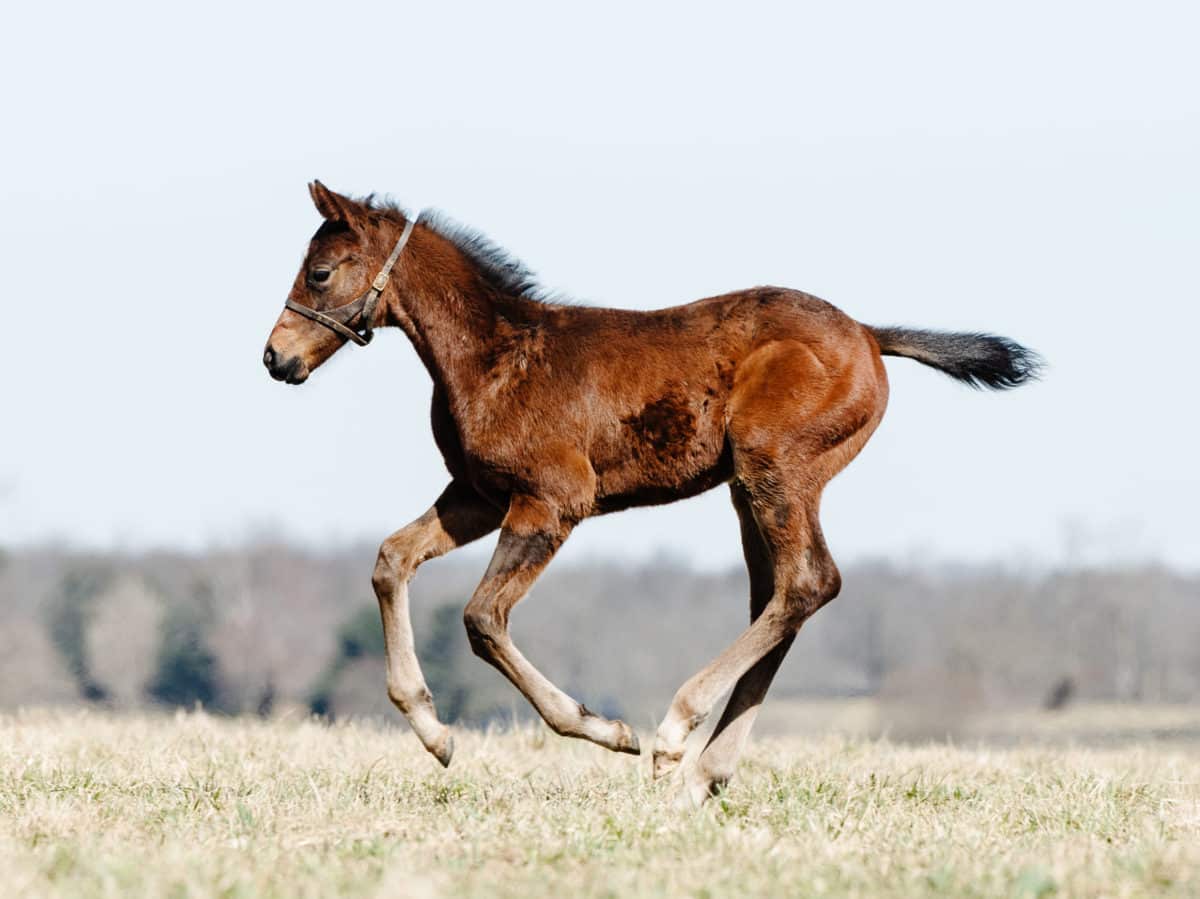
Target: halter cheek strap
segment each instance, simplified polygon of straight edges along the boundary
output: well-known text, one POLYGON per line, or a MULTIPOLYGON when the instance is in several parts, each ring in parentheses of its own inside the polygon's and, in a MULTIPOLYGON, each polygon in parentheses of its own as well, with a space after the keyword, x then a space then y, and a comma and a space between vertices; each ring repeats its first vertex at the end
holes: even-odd
POLYGON ((285 307, 330 329, 344 338, 362 346, 369 344, 373 336, 373 321, 380 296, 388 283, 391 272, 413 231, 418 215, 407 220, 401 235, 369 289, 354 301, 324 312, 296 303, 288 297, 285 302, 285 307), (357 315, 360 319, 361 333, 349 325, 357 315))

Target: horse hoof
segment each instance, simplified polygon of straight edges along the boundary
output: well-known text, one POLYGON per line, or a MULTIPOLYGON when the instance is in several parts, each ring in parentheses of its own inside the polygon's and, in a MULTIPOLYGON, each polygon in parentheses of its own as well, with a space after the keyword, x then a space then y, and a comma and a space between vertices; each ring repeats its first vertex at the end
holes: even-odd
POLYGON ((659 779, 670 774, 679 766, 684 754, 683 750, 671 751, 655 749, 653 756, 653 779, 659 779))
POLYGON ((445 741, 440 748, 431 750, 435 757, 444 768, 448 768, 450 764, 454 751, 454 741, 452 735, 447 734, 445 741))
POLYGON ((616 744, 613 748, 618 752, 634 755, 640 755, 640 743, 638 737, 628 725, 623 722, 617 722, 620 726, 621 732, 620 736, 616 744))

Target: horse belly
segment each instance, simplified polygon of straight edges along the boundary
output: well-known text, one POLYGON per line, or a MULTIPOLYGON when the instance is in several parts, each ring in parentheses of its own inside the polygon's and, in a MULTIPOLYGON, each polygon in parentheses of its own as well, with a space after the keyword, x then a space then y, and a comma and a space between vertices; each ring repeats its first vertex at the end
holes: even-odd
POLYGON ((646 404, 637 412, 623 417, 610 429, 598 452, 593 453, 592 463, 597 476, 596 513, 604 513, 634 506, 661 504, 696 495, 732 478, 732 460, 725 433, 722 410, 708 394, 697 400, 669 394, 646 404))

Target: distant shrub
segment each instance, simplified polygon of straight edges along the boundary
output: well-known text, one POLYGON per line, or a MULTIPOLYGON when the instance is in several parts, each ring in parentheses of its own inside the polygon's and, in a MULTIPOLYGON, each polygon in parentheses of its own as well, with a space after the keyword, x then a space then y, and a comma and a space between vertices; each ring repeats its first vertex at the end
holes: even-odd
POLYGON ((374 607, 364 606, 346 620, 339 629, 338 640, 340 656, 344 659, 351 659, 366 656, 384 657, 385 653, 385 645, 379 612, 374 607))
POLYGON ((191 706, 198 704, 212 708, 219 708, 219 674, 216 656, 208 646, 207 638, 213 624, 213 597, 211 585, 201 581, 194 586, 189 602, 171 602, 164 616, 155 673, 147 689, 148 697, 160 703, 175 706, 191 706))
POLYGON ((108 571, 97 568, 80 568, 71 570, 64 576, 47 606, 47 627, 51 641, 62 657, 83 698, 89 701, 99 702, 107 699, 107 691, 96 680, 92 672, 86 639, 87 629, 94 607, 94 600, 105 588, 111 579, 108 571))
MULTIPOLYGON (((497 716, 502 710, 488 705, 483 709, 477 687, 479 675, 485 673, 475 660, 468 647, 460 610, 453 604, 443 604, 433 609, 427 635, 416 648, 429 689, 436 699, 439 717, 449 724, 468 718, 486 720, 497 716), (476 669, 473 673, 466 667, 473 663, 476 669)), ((340 679, 355 660, 365 657, 384 658, 386 651, 379 612, 374 606, 364 606, 345 620, 339 629, 336 654, 318 679, 310 694, 309 705, 313 713, 323 715, 338 714, 333 698, 340 679)))
POLYGON ((378 610, 370 606, 363 606, 344 621, 338 631, 337 649, 334 656, 319 677, 310 692, 308 703, 311 711, 318 715, 330 715, 335 711, 332 707, 332 696, 339 678, 350 661, 366 656, 384 657, 385 653, 383 634, 378 610))
POLYGON ((468 648, 460 608, 451 604, 444 604, 434 609, 429 635, 422 643, 419 654, 429 688, 435 698, 440 717, 448 723, 455 723, 467 715, 471 694, 471 685, 468 673, 463 670, 464 663, 475 660, 468 648))

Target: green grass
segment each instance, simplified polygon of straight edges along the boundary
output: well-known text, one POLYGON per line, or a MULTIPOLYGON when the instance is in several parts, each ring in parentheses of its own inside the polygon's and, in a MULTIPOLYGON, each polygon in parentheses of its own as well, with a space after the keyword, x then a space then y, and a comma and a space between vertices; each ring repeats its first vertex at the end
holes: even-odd
POLYGON ((754 743, 730 791, 697 813, 673 811, 669 787, 649 781, 648 763, 533 730, 487 735, 461 732, 453 767, 443 772, 406 732, 369 726, 222 719, 201 714, 160 717, 38 712, 0 718, 0 891, 6 896, 699 896, 1188 896, 1200 894, 1200 755, 1195 748, 1143 745, 1101 750, 1052 747, 1009 749, 908 746, 851 738, 781 738, 754 743))

